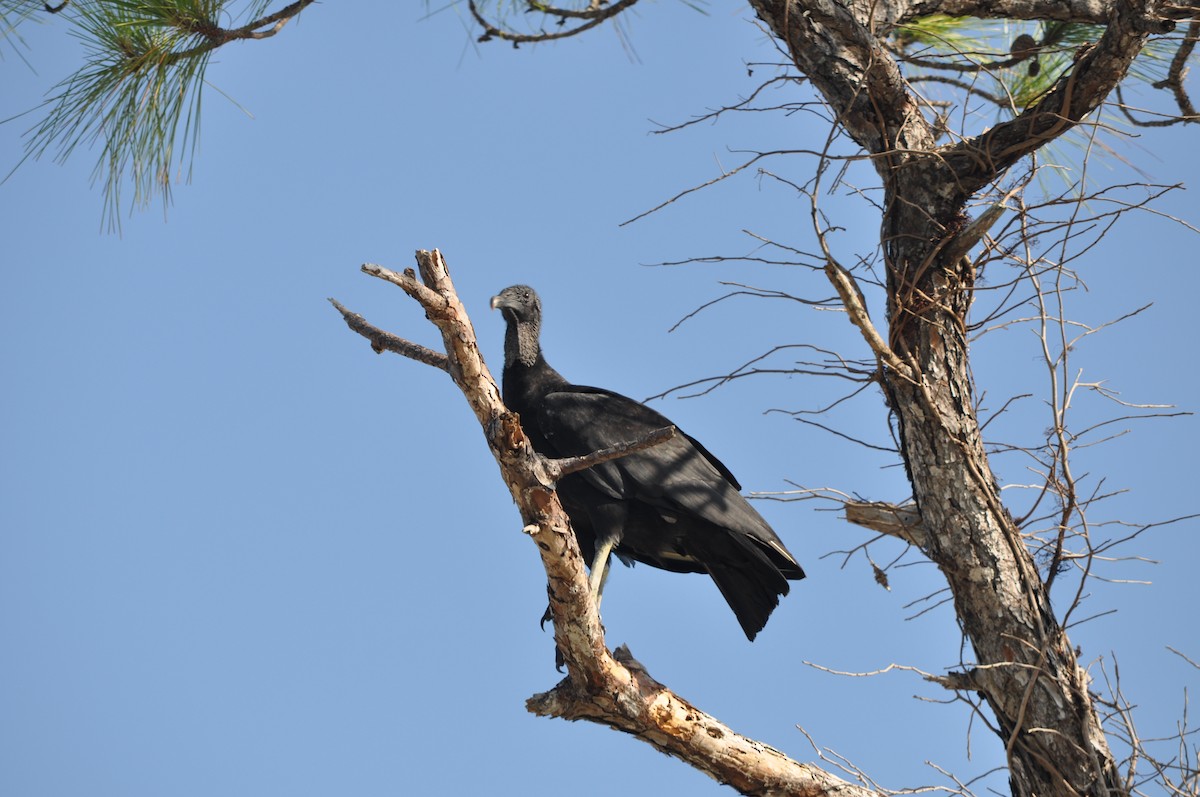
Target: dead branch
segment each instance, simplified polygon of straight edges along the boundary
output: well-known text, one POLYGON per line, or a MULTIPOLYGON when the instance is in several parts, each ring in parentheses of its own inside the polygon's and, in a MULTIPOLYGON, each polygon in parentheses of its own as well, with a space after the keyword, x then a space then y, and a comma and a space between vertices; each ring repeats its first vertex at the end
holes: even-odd
POLYGON ((861 293, 849 272, 831 257, 826 262, 825 273, 838 292, 852 324, 856 327, 874 354, 901 378, 912 379, 912 371, 908 365, 899 359, 884 340, 869 318, 861 293))
MULTIPOLYGON (((420 279, 411 271, 401 274, 373 265, 363 266, 364 272, 398 285, 421 305, 430 321, 440 330, 446 345, 446 368, 474 411, 529 534, 537 546, 547 577, 556 642, 569 675, 550 691, 531 697, 526 707, 537 715, 590 720, 625 732, 749 795, 785 794, 839 797, 884 797, 880 792, 848 782, 818 768, 797 762, 766 745, 739 734, 654 680, 626 649, 610 655, 571 524, 546 476, 555 469, 531 449, 516 417, 503 406, 498 388, 481 356, 470 320, 456 293, 440 252, 417 251, 420 279)), ((560 474, 661 442, 675 432, 670 428, 625 446, 556 464, 560 474)), ((390 339, 335 302, 349 326, 375 344, 390 339)))
POLYGON ((951 672, 943 675, 926 672, 916 667, 892 663, 883 668, 867 672, 853 672, 836 670, 805 660, 805 665, 823 672, 844 677, 861 678, 878 676, 895 671, 915 673, 928 682, 936 684, 953 691, 978 689, 973 672, 951 672))
POLYGON ((555 40, 577 35, 595 27, 616 16, 635 4, 638 0, 619 0, 611 5, 593 2, 586 8, 581 10, 552 7, 538 2, 529 2, 529 11, 540 13, 548 17, 558 17, 558 27, 563 27, 561 31, 524 34, 500 27, 483 16, 474 0, 468 0, 468 9, 472 16, 484 31, 476 41, 483 42, 498 39, 510 42, 516 47, 523 43, 535 43, 555 40), (566 19, 580 19, 586 21, 572 28, 565 28, 566 19))
POLYGON ((640 438, 593 452, 587 455, 554 460, 551 460, 548 471, 555 483, 564 476, 590 468, 596 465, 633 454, 658 445, 671 439, 677 434, 676 428, 671 426, 656 430, 640 438))
POLYGON ((448 372, 449 368, 448 360, 445 355, 382 330, 372 325, 361 316, 348 310, 335 299, 328 299, 342 315, 350 329, 367 338, 376 354, 386 350, 432 366, 448 372))
POLYGON ((928 533, 923 524, 919 513, 913 504, 897 505, 884 502, 868 502, 846 501, 843 505, 847 521, 896 538, 922 549, 928 544, 928 533))
POLYGON ((1167 649, 1181 658, 1194 668, 1200 670, 1200 663, 1190 658, 1186 655, 1178 650, 1168 645, 1167 649))

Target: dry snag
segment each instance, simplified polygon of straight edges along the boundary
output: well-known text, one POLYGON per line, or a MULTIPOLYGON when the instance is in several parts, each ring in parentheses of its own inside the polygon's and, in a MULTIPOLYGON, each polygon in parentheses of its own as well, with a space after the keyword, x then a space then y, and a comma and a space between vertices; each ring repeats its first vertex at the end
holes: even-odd
MULTIPOLYGON (((441 253, 417 251, 420 277, 410 269, 400 274, 376 265, 363 265, 363 272, 399 286, 421 306, 446 343, 445 367, 473 410, 521 515, 525 530, 536 544, 547 575, 555 638, 567 669, 567 677, 547 692, 529 698, 527 708, 538 715, 596 722, 629 733, 746 794, 823 794, 835 791, 848 797, 879 797, 879 793, 839 778, 816 767, 797 762, 766 745, 744 737, 654 680, 624 647, 609 653, 575 537, 553 489, 553 477, 576 468, 662 441, 665 433, 618 451, 603 452, 586 463, 548 460, 532 451, 516 417, 501 403, 499 390, 481 356, 470 320, 457 296, 441 253)), ((391 351, 435 367, 444 367, 437 354, 373 326, 332 299, 350 329, 367 339, 375 351, 391 351)))

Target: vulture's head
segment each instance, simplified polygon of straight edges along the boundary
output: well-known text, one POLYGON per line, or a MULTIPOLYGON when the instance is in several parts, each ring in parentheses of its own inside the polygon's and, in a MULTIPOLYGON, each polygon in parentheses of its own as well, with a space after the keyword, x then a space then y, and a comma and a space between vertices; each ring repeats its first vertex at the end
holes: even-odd
POLYGON ((541 310, 541 304, 538 295, 531 287, 524 285, 515 285, 504 289, 490 300, 491 308, 501 310, 506 320, 511 323, 530 324, 535 327, 540 326, 541 310))

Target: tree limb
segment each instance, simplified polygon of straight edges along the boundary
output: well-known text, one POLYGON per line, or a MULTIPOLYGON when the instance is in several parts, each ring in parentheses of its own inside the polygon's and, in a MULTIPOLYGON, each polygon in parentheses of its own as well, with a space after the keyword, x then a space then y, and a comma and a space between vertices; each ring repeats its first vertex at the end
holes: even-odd
POLYGON ((914 504, 899 505, 883 502, 865 502, 847 501, 842 504, 847 521, 902 540, 923 550, 929 545, 928 532, 924 525, 919 512, 914 504))
POLYGON ((171 54, 165 63, 172 63, 194 57, 211 51, 232 41, 243 40, 260 40, 274 36, 289 22, 315 0, 296 0, 277 12, 260 18, 238 28, 230 29, 223 28, 210 19, 179 16, 174 19, 174 24, 178 29, 200 37, 202 41, 194 47, 171 54))
POLYGON ((555 32, 546 32, 534 34, 524 34, 502 28, 486 19, 479 10, 474 0, 468 0, 468 9, 472 16, 485 32, 477 38, 479 42, 487 42, 494 38, 510 42, 515 46, 524 43, 532 43, 549 41, 577 35, 597 26, 619 14, 635 4, 638 0, 619 0, 611 5, 592 4, 584 11, 574 11, 530 3, 530 10, 540 12, 548 16, 558 16, 561 24, 568 18, 588 20, 572 28, 568 28, 555 32))
POLYGON ((547 470, 552 481, 556 482, 564 476, 584 470, 606 462, 633 454, 658 445, 671 439, 678 433, 674 425, 655 430, 637 439, 622 443, 581 456, 550 460, 547 470))
POLYGON ((828 259, 825 268, 826 275, 837 291, 852 323, 859 331, 876 356, 899 375, 911 378, 911 371, 887 345, 869 318, 861 296, 852 278, 843 267, 832 259, 828 259))
POLYGON ((1081 48, 1073 68, 1038 102, 1011 120, 999 124, 978 136, 941 149, 938 153, 953 169, 962 192, 968 197, 999 176, 1012 164, 1075 127, 1102 103, 1125 76, 1134 59, 1141 51, 1150 34, 1166 32, 1174 28, 1174 23, 1161 17, 1152 8, 1153 0, 1117 0, 1104 36, 1091 48, 1081 48))
POLYGON ((448 372, 449 368, 448 360, 445 355, 382 330, 370 324, 360 315, 350 311, 333 298, 328 298, 334 307, 341 313, 349 328, 367 339, 376 353, 381 353, 386 350, 432 366, 448 372))
MULTIPOLYGON (((766 745, 744 737, 655 681, 625 648, 612 655, 606 648, 603 632, 574 533, 557 496, 545 480, 548 468, 526 439, 516 416, 504 407, 498 389, 481 357, 471 323, 457 296, 440 252, 417 251, 421 281, 411 271, 401 274, 370 264, 363 271, 399 286, 420 303, 447 343, 447 368, 474 411, 530 535, 536 544, 547 576, 556 643, 569 675, 550 691, 530 698, 526 707, 535 714, 597 722, 632 735, 749 795, 785 794, 838 797, 884 797, 880 793, 793 760, 766 745)), ((671 427, 627 445, 568 461, 567 468, 592 464, 661 442, 675 432, 671 427)), ((363 320, 335 303, 349 326, 373 341, 382 340, 363 320)))
POLYGON ((623 647, 617 649, 603 692, 581 695, 565 680, 549 692, 533 696, 526 703, 533 714, 596 722, 637 736, 660 751, 678 758, 745 795, 796 795, 800 797, 883 797, 879 792, 851 783, 813 766, 798 763, 777 750, 739 734, 658 683, 623 647))
MULTIPOLYGON (((993 19, 1042 20, 1097 24, 1107 24, 1119 0, 917 0, 913 2, 888 3, 894 8, 892 22, 899 23, 934 14, 993 19)), ((1180 20, 1195 17, 1200 10, 1200 5, 1193 1, 1162 6, 1161 13, 1166 18, 1180 20)))

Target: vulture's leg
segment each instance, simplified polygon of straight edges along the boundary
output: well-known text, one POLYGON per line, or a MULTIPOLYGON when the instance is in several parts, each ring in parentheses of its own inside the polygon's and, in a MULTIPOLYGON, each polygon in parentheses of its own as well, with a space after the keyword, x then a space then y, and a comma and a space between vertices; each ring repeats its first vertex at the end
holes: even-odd
POLYGON ((594 543, 594 554, 590 567, 590 589, 597 608, 599 608, 602 591, 608 574, 608 567, 613 549, 620 542, 628 520, 628 507, 622 500, 602 503, 594 503, 587 507, 587 515, 590 522, 594 543))
POLYGON ((598 611, 599 609, 603 588, 608 576, 608 566, 612 550, 616 543, 616 539, 609 537, 600 540, 596 548, 595 555, 590 567, 590 590, 598 611))

